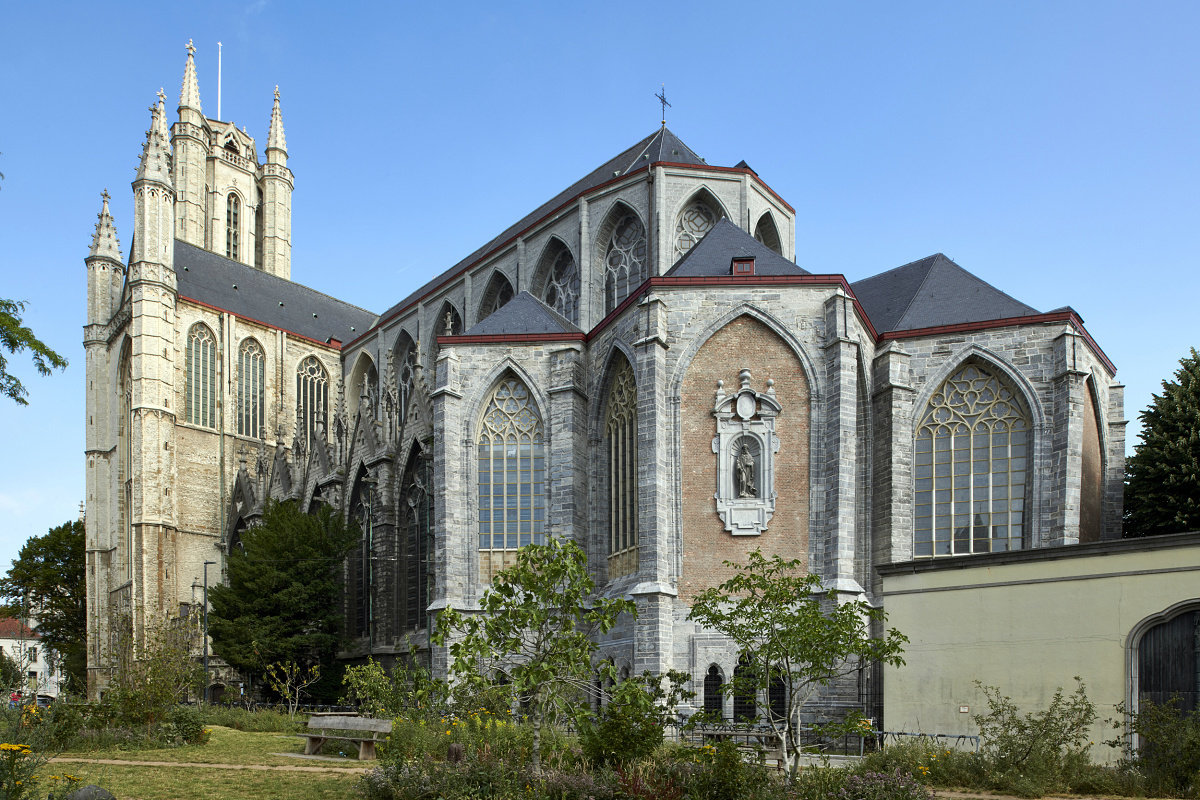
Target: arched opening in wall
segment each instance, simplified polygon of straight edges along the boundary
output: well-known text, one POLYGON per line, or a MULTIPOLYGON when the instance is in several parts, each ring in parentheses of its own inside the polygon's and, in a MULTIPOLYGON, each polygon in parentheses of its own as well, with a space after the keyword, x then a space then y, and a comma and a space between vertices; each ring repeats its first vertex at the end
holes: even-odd
POLYGON ((185 395, 186 419, 188 423, 208 428, 216 428, 218 350, 215 336, 210 328, 202 322, 197 322, 189 328, 185 362, 185 395))
POLYGON ((920 416, 915 433, 914 472, 914 555, 919 558, 1015 550, 1023 548, 1032 427, 1025 399, 997 367, 972 358, 961 366, 936 389, 920 416))
POLYGON ((1162 620, 1154 620, 1135 638, 1134 668, 1132 693, 1139 709, 1145 703, 1163 705, 1177 701, 1179 709, 1186 713, 1200 711, 1200 598, 1178 605, 1159 616, 1162 620))
POLYGON ((373 544, 373 526, 377 505, 375 481, 364 465, 360 466, 353 485, 349 507, 352 522, 357 525, 361 535, 358 543, 349 553, 346 560, 347 632, 353 636, 366 636, 370 630, 373 544))
POLYGON ((132 388, 131 341, 127 338, 123 343, 118 362, 118 401, 120 405, 120 413, 118 419, 118 461, 117 474, 119 489, 120 546, 123 552, 119 554, 125 564, 124 576, 126 581, 132 580, 133 575, 132 472, 133 463, 132 458, 132 388))
POLYGON ((613 357, 609 390, 604 419, 604 425, 608 474, 607 508, 609 537, 608 580, 638 572, 638 465, 637 387, 633 369, 625 355, 618 350, 613 357))
POLYGON ((533 294, 538 297, 548 306, 553 309, 575 325, 579 325, 580 317, 581 277, 578 263, 566 244, 556 237, 552 237, 543 250, 534 272, 534 279, 531 285, 533 294))
POLYGON ((397 628, 402 631, 413 631, 427 627, 428 621, 426 615, 431 595, 431 585, 434 579, 430 566, 433 540, 432 456, 414 442, 401 482, 398 513, 397 594, 395 600, 397 628))
POLYGON ((604 277, 604 308, 607 316, 648 278, 648 242, 644 223, 632 208, 624 203, 619 202, 614 204, 599 229, 595 248, 596 272, 604 277))
POLYGON ((264 426, 265 412, 265 350, 254 338, 248 337, 241 342, 238 352, 237 383, 237 431, 239 435, 255 438, 265 436, 264 426))
MULTIPOLYGON (((751 722, 757 717, 755 690, 749 687, 740 690, 736 689, 733 698, 733 714, 735 722, 751 722)), ((754 669, 748 658, 744 654, 740 659, 734 671, 734 686, 752 684, 755 680, 754 669)))
POLYGON ((723 717, 723 710, 724 694, 722 689, 724 682, 723 677, 718 666, 714 664, 709 667, 704 679, 703 690, 703 707, 704 713, 715 719, 723 717))
POLYGON ((328 416, 329 373, 316 355, 310 355, 300 361, 297 368, 297 421, 300 429, 297 433, 298 441, 303 444, 305 453, 310 452, 313 441, 318 433, 318 423, 324 426, 328 416))
POLYGON ((716 225, 717 221, 726 215, 721 204, 709 190, 702 188, 686 203, 677 218, 675 229, 673 262, 677 261, 685 255, 716 225))
POLYGON ((871 415, 870 394, 867 383, 865 367, 860 353, 857 363, 856 443, 855 483, 856 533, 856 579, 862 587, 869 590, 872 578, 872 539, 871 535, 872 517, 871 472, 873 461, 873 439, 871 433, 871 415))
POLYGON ((1104 538, 1103 527, 1104 463, 1101 436, 1101 424, 1096 397, 1096 388, 1093 379, 1089 376, 1084 387, 1084 406, 1082 416, 1082 447, 1080 497, 1079 542, 1097 542, 1104 538))
POLYGON ((495 573, 515 563, 518 549, 531 544, 544 544, 546 521, 546 461, 544 427, 540 413, 528 387, 511 372, 507 372, 490 391, 479 421, 477 443, 478 526, 480 583, 490 584, 495 573))
POLYGON ((238 518, 235 523, 227 544, 227 554, 231 554, 236 550, 244 550, 243 539, 244 533, 249 527, 244 519, 238 518))
POLYGON ((515 293, 512 285, 505 274, 499 270, 495 270, 490 278, 483 294, 478 313, 477 320, 481 321, 489 316, 512 300, 515 293))
POLYGON ((363 396, 367 397, 370 407, 374 407, 377 398, 378 372, 373 359, 369 353, 365 351, 360 351, 351 370, 346 387, 346 406, 352 430, 354 420, 363 401, 363 396))
POLYGON ((464 332, 462 318, 459 312, 449 301, 444 301, 433 327, 434 333, 431 351, 435 357, 441 347, 437 343, 437 337, 460 335, 464 332))
MULTIPOLYGON (((226 212, 226 257, 235 260, 239 259, 240 230, 239 223, 241 201, 235 193, 231 192, 227 195, 226 212)), ((236 145, 232 148, 236 153, 236 145)), ((226 146, 232 145, 232 141, 226 146)))
POLYGON ((753 234, 755 239, 777 253, 783 255, 781 238, 778 229, 769 210, 759 218, 753 234))
POLYGON ((415 384, 415 377, 418 355, 416 343, 406 331, 401 330, 392 349, 393 369, 396 376, 400 414, 402 424, 407 421, 415 384))
POLYGON ((770 680, 768 688, 768 701, 770 714, 775 721, 780 722, 786 719, 788 714, 787 693, 787 687, 780 670, 776 669, 770 680))

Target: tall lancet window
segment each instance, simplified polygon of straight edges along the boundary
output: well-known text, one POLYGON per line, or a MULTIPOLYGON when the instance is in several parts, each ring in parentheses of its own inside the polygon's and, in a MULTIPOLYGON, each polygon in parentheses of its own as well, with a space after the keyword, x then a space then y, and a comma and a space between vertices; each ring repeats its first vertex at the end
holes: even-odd
POLYGON ((612 381, 606 416, 606 435, 608 446, 609 533, 610 537, 609 579, 636 572, 638 535, 637 514, 637 403, 636 384, 632 366, 621 356, 612 381))
POLYGON ((551 266, 544 295, 545 303, 574 324, 578 326, 579 316, 580 276, 578 266, 572 254, 566 247, 562 247, 551 266))
POLYGON ((297 390, 298 414, 306 447, 310 450, 317 420, 327 418, 329 374, 316 356, 309 356, 301 361, 297 373, 297 390))
POLYGON ((617 223, 606 250, 606 313, 610 313, 635 289, 646 279, 646 264, 647 242, 645 228, 636 215, 629 213, 617 223))
POLYGON ((495 573, 515 562, 518 548, 531 544, 543 544, 545 540, 546 476, 543 423, 526 386, 513 376, 502 380, 492 392, 481 420, 478 441, 478 502, 480 569, 480 582, 490 583, 495 573))
POLYGON ((212 428, 216 428, 217 360, 217 348, 215 338, 211 330, 204 323, 195 323, 188 332, 185 366, 186 375, 185 388, 186 421, 191 424, 212 428))
POLYGON ((226 258, 239 259, 239 223, 240 203, 238 197, 231 192, 227 198, 226 243, 226 258))
POLYGON ((945 381, 932 396, 916 430, 915 477, 914 556, 923 557, 1006 551, 1022 548, 1031 425, 1018 393, 990 369, 970 362, 945 381))
POLYGON ((238 357, 237 412, 237 422, 238 434, 251 437, 258 438, 262 435, 265 405, 265 353, 261 345, 252 338, 246 338, 240 345, 238 357))

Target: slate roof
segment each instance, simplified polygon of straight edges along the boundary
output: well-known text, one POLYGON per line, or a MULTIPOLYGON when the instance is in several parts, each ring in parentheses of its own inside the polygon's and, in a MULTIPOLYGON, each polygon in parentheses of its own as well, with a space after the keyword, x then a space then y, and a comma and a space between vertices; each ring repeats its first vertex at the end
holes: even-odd
POLYGON ((416 290, 386 311, 379 319, 385 319, 417 300, 501 244, 507 241, 567 201, 604 183, 659 161, 706 166, 705 162, 666 127, 663 127, 606 162, 538 207, 466 257, 416 290))
POLYGON ((1015 299, 970 273, 939 253, 851 284, 852 289, 878 333, 999 319, 1037 314, 1037 310, 1015 299))
POLYGON ((174 261, 179 295, 322 343, 334 337, 346 343, 367 331, 378 318, 375 314, 301 285, 215 254, 176 239, 174 245, 174 261))
POLYGON ((581 333, 581 329, 528 292, 522 291, 502 307, 466 331, 464 335, 544 334, 581 333))
POLYGON ((777 253, 752 237, 728 219, 721 218, 712 230, 665 274, 669 277, 704 277, 730 275, 731 258, 735 256, 755 256, 755 275, 805 275, 810 273, 777 253))

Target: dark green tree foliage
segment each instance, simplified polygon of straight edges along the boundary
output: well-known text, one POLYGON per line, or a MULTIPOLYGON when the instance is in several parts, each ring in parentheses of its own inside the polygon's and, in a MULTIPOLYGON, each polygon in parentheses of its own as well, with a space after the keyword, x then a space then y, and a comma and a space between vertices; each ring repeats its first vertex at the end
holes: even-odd
POLYGON ((312 516, 301 513, 294 502, 268 502, 261 525, 246 530, 227 562, 227 584, 210 587, 209 629, 214 652, 235 668, 260 676, 270 662, 292 662, 306 669, 319 664, 323 678, 308 691, 317 699, 332 699, 340 690, 341 674, 334 662, 343 629, 341 564, 361 535, 357 525, 348 526, 326 507, 312 516))
POLYGON ((44 536, 29 538, 4 578, 0 578, 0 594, 6 599, 8 615, 29 621, 41 637, 43 643, 59 656, 68 681, 68 691, 81 694, 86 690, 86 627, 85 528, 83 522, 77 520, 53 528, 44 536))
POLYGON ((1176 533, 1200 530, 1200 354, 1192 347, 1190 357, 1183 358, 1175 381, 1163 381, 1163 394, 1153 396, 1151 405, 1139 415, 1143 426, 1135 453, 1126 463, 1124 536, 1131 537, 1176 533))
POLYGON ((25 308, 25 302, 0 298, 0 395, 9 397, 21 405, 28 405, 25 397, 28 393, 20 381, 7 371, 8 363, 4 352, 18 354, 26 349, 30 350, 34 366, 41 375, 50 376, 52 369, 65 369, 68 361, 39 340, 28 327, 22 325, 22 314, 25 308))

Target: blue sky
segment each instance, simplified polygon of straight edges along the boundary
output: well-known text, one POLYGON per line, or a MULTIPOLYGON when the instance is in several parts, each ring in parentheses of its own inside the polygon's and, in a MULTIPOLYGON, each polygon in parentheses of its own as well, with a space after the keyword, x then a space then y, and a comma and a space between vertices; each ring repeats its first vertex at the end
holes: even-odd
POLYGON ((208 3, 21 3, 5 10, 0 54, 0 297, 29 301, 26 323, 72 363, 66 372, 40 379, 22 356, 9 364, 30 389, 28 408, 0 400, 0 565, 6 565, 26 539, 76 516, 83 495, 84 263, 102 191, 106 187, 126 255, 131 231, 131 182, 156 91, 163 86, 174 119, 188 39, 195 40, 203 109, 217 113, 217 41, 223 42, 222 118, 237 121, 264 146, 274 86, 278 84, 294 174, 293 279, 378 312, 480 245, 536 205, 659 126, 658 90, 666 82, 669 127, 712 164, 733 165, 743 158, 797 210, 797 261, 812 272, 841 272, 853 281, 937 252, 1042 312, 1070 304, 1117 366, 1125 391, 1130 445, 1136 441, 1138 414, 1200 336, 1196 316, 1200 199, 1200 65, 1195 44, 1200 5, 1192 2, 631 3, 208 3))

